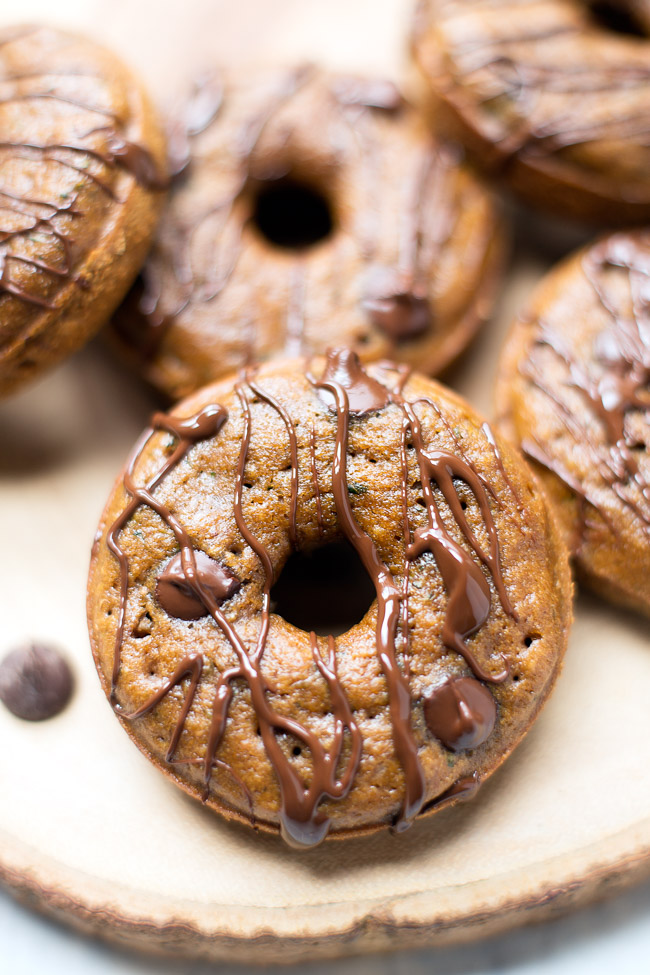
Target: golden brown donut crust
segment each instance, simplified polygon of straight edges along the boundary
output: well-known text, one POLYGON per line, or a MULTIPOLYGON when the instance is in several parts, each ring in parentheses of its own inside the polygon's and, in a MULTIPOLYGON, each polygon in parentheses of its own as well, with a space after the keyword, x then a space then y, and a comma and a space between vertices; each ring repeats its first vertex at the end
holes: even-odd
POLYGON ((503 259, 503 232, 493 197, 462 162, 462 151, 434 141, 421 115, 403 100, 392 83, 328 75, 309 67, 228 77, 221 84, 212 78, 188 100, 189 164, 174 189, 145 270, 146 292, 135 291, 116 317, 118 343, 149 381, 175 399, 243 365, 277 355, 318 354, 336 343, 352 346, 365 361, 390 356, 428 373, 438 373, 461 352, 492 309, 503 259), (331 234, 310 247, 294 250, 274 245, 260 233, 254 218, 258 192, 288 177, 316 190, 328 202, 334 224, 331 234), (405 319, 412 301, 415 317, 425 315, 424 331, 399 336, 378 324, 367 302, 384 287, 388 298, 397 291, 405 319))
POLYGON ((0 352, 0 396, 11 392, 82 345, 107 320, 132 282, 147 252, 160 207, 165 168, 162 136, 140 83, 113 54, 85 39, 44 27, 21 27, 0 31, 0 352))
POLYGON ((497 390, 500 429, 522 448, 538 471, 554 505, 577 568, 590 585, 614 601, 650 613, 650 431, 647 386, 650 375, 650 321, 647 283, 650 275, 650 235, 646 230, 612 235, 568 258, 544 278, 511 330, 502 353, 497 390))
POLYGON ((510 185, 529 202, 554 212, 613 225, 646 222, 650 217, 650 6, 643 0, 620 4, 635 18, 641 37, 609 31, 593 19, 588 3, 563 0, 419 0, 413 35, 413 50, 419 67, 432 91, 437 113, 445 116, 448 129, 468 147, 480 165, 501 172, 510 185))
MULTIPOLYGON (((498 541, 497 573, 477 557, 438 486, 431 486, 449 545, 462 555, 488 595, 487 617, 466 644, 473 666, 443 642, 444 627, 453 614, 436 560, 426 551, 408 560, 406 546, 426 532, 428 509, 418 461, 423 457, 404 434, 405 411, 396 401, 363 415, 350 415, 346 458, 348 495, 355 523, 372 544, 400 592, 400 622, 393 625, 395 660, 411 702, 405 721, 422 778, 419 812, 431 812, 471 791, 505 759, 528 729, 550 691, 560 667, 571 618, 571 587, 566 550, 534 476, 508 444, 491 441, 488 427, 460 397, 416 373, 403 386, 403 402, 414 405, 429 456, 438 451, 471 468, 480 483, 476 493, 460 478, 448 487, 484 553, 490 549, 486 518, 477 498, 482 495, 498 541), (466 750, 446 748, 426 727, 422 701, 446 680, 462 677, 495 697, 496 726, 485 742, 466 750), (404 504, 410 525, 408 541, 404 533, 404 504), (482 684, 472 678, 480 668, 487 673, 482 684), (505 595, 503 603, 495 584, 502 577, 505 595)), ((217 402, 227 411, 227 419, 214 437, 195 443, 152 492, 156 501, 166 505, 198 547, 240 579, 243 586, 221 606, 224 614, 252 655, 258 637, 265 578, 262 562, 237 525, 234 501, 239 467, 245 527, 267 549, 276 579, 291 552, 291 486, 296 475, 296 547, 307 551, 343 535, 343 523, 333 475, 339 419, 305 375, 305 360, 277 360, 259 367, 235 389, 233 376, 200 391, 175 408, 174 415, 186 418, 217 402), (297 466, 293 462, 286 416, 294 426, 297 466)), ((211 617, 188 621, 172 617, 161 606, 157 581, 178 547, 174 532, 149 506, 140 505, 114 537, 128 562, 123 641, 113 700, 122 716, 147 705, 188 655, 202 658, 203 670, 171 764, 165 758, 190 688, 191 671, 142 718, 121 721, 139 748, 181 787, 198 799, 203 794, 203 766, 219 676, 238 664, 231 644, 211 617)), ((322 801, 318 813, 331 818, 331 836, 348 836, 392 825, 401 815, 407 780, 398 752, 392 690, 378 652, 376 599, 361 622, 335 639, 336 673, 363 742, 359 766, 346 797, 322 801)), ((212 810, 278 832, 283 800, 246 681, 236 680, 206 799, 212 810)), ((300 722, 329 748, 333 738, 332 692, 316 664, 309 634, 272 613, 261 665, 268 701, 278 714, 300 722)), ((120 567, 106 540, 129 500, 120 477, 103 514, 93 551, 88 590, 88 613, 92 646, 103 687, 110 698, 120 612, 120 567)), ((167 429, 151 434, 134 466, 134 483, 148 482, 180 446, 167 429)), ((292 735, 276 730, 273 741, 307 787, 314 769, 309 749, 292 735)), ((391 364, 368 366, 366 373, 391 389, 404 378, 391 364)), ((351 758, 351 736, 346 732, 338 770, 343 776, 351 758)), ((310 363, 317 381, 324 375, 323 359, 310 363)), ((318 637, 318 653, 327 661, 328 640, 318 637)))

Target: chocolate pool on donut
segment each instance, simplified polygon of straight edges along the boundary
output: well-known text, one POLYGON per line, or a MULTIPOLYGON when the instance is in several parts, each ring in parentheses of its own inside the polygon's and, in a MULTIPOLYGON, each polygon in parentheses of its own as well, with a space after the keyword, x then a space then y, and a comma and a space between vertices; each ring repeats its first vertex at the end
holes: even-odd
POLYGON ((115 337, 124 352, 148 380, 175 399, 252 361, 279 355, 322 354, 329 345, 343 343, 354 348, 364 361, 390 356, 429 373, 440 373, 464 348, 490 313, 499 281, 503 249, 502 228, 492 196, 464 164, 461 151, 432 138, 422 116, 406 103, 392 83, 334 76, 306 67, 288 71, 205 80, 190 98, 183 117, 172 126, 171 154, 179 174, 152 252, 139 283, 115 319, 115 337))
POLYGON ((312 360, 277 360, 200 390, 169 414, 156 414, 135 449, 106 507, 95 542, 89 581, 88 610, 92 646, 104 689, 127 732, 150 759, 190 794, 226 816, 283 835, 292 846, 312 846, 327 836, 345 837, 389 826, 401 831, 422 815, 469 797, 520 741, 553 687, 565 647, 572 611, 567 555, 537 483, 526 466, 457 395, 391 362, 364 367, 349 348, 312 360), (300 574, 319 579, 311 605, 297 584, 293 604, 281 582, 296 558, 304 559, 300 574), (341 579, 354 565, 361 578, 347 624, 337 618, 341 579))

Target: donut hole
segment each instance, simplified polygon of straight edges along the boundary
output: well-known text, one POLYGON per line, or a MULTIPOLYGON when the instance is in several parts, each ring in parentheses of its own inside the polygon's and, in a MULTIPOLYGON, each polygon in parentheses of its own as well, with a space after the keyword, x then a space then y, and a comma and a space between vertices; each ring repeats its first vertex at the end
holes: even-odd
POLYGON ((291 177, 261 183, 254 192, 253 225, 265 240, 278 247, 286 249, 304 249, 314 245, 327 238, 332 233, 334 222, 329 202, 317 187, 291 177))
POLYGON ((362 620, 375 599, 375 588, 354 548, 347 541, 336 541, 307 552, 294 552, 289 558, 271 591, 272 610, 290 624, 306 632, 314 631, 319 636, 338 635, 362 620))
POLYGON ((588 0, 588 6, 591 18, 598 26, 615 33, 640 37, 645 37, 646 33, 631 11, 626 9, 624 4, 617 0, 588 0))

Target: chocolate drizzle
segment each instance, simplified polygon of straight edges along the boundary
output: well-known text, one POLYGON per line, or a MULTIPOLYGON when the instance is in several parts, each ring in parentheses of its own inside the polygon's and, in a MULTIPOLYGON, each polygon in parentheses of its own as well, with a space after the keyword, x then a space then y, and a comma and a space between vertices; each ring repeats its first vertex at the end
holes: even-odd
MULTIPOLYGON (((187 172, 201 180, 214 172, 219 174, 219 197, 208 206, 190 208, 191 188, 181 181, 159 237, 145 269, 142 294, 131 296, 115 320, 120 338, 144 366, 156 362, 171 324, 191 308, 219 301, 235 279, 250 230, 255 227, 256 193, 275 182, 298 180, 304 150, 302 133, 297 133, 297 148, 292 149, 293 129, 279 138, 277 116, 292 98, 319 79, 314 67, 303 66, 262 87, 249 116, 233 125, 228 114, 238 95, 226 92, 220 79, 208 76, 193 90, 187 119, 179 112, 172 125, 171 168, 176 172, 187 172), (208 134, 207 149, 202 153, 202 144, 195 145, 197 135, 210 130, 211 125, 222 125, 233 154, 218 169, 212 159, 212 134, 208 134), (262 142, 267 135, 274 149, 267 154, 262 142), (210 246, 195 243, 209 237, 210 246), (287 151, 274 147, 282 141, 287 151)), ((453 232, 457 211, 456 172, 461 160, 454 151, 427 141, 398 189, 403 195, 398 229, 391 236, 399 244, 394 266, 378 260, 382 223, 391 217, 389 208, 381 208, 383 143, 377 130, 376 114, 395 116, 405 104, 392 82, 343 79, 327 83, 325 109, 333 111, 329 137, 332 173, 343 171, 348 162, 364 171, 359 183, 363 199, 353 225, 339 234, 337 199, 332 199, 332 276, 336 278, 348 235, 353 237, 365 266, 356 285, 362 330, 366 321, 393 345, 422 337, 435 326, 430 295, 436 260, 453 232)), ((278 345, 287 355, 308 354, 322 348, 321 337, 306 327, 305 302, 311 258, 297 249, 293 263, 289 265, 284 338, 278 345)), ((258 325, 252 324, 253 335, 232 353, 240 366, 252 361, 258 325)))
POLYGON ((357 416, 383 409, 389 401, 389 393, 386 387, 370 376, 362 366, 358 357, 353 351, 347 348, 329 350, 327 357, 325 371, 321 381, 318 385, 321 399, 329 406, 338 410, 338 402, 332 388, 332 384, 346 391, 346 411, 357 416))
MULTIPOLYGON (((359 556, 376 590, 376 651, 387 685, 395 751, 404 773, 404 799, 394 829, 405 830, 424 808, 427 786, 412 721, 413 702, 408 669, 408 566, 427 550, 433 554, 448 594, 442 640, 462 655, 476 678, 493 684, 505 679, 508 670, 493 674, 475 658, 466 641, 486 622, 491 602, 490 577, 505 612, 514 618, 500 570, 498 541, 484 482, 469 459, 427 446, 416 407, 403 396, 408 370, 381 366, 397 374, 397 384, 392 388, 367 373, 349 349, 330 350, 321 379, 310 380, 336 420, 332 468, 332 493, 340 530, 359 556), (406 585, 398 584, 370 534, 356 520, 349 492, 347 465, 350 426, 369 411, 399 410, 403 417, 401 460, 406 585), (412 532, 409 520, 407 444, 415 450, 427 506, 428 526, 412 532), (477 502, 491 546, 485 552, 477 540, 462 507, 455 482, 461 480, 469 487, 477 502), (434 486, 441 491, 459 531, 478 563, 447 529, 434 494, 434 486), (396 642, 401 631, 401 666, 396 642)), ((264 748, 276 774, 281 796, 280 825, 285 841, 300 848, 317 844, 326 836, 331 824, 320 803, 345 798, 352 787, 362 756, 363 740, 338 672, 336 640, 309 635, 313 665, 327 686, 335 727, 327 745, 310 729, 275 709, 273 691, 263 673, 263 659, 271 624, 270 588, 274 578, 273 556, 247 524, 244 488, 253 427, 252 401, 264 403, 278 414, 286 432, 291 468, 287 536, 297 549, 298 441, 296 426, 285 406, 248 372, 236 385, 242 421, 232 509, 240 535, 259 561, 264 580, 257 637, 248 647, 220 604, 238 593, 240 581, 196 546, 176 515, 157 496, 158 486, 200 440, 217 437, 228 418, 222 406, 211 404, 189 419, 157 414, 139 441, 124 473, 124 487, 130 499, 107 533, 107 545, 119 561, 120 605, 116 629, 111 700, 124 720, 134 721, 153 711, 174 688, 184 686, 184 697, 167 752, 168 763, 189 763, 176 755, 205 668, 202 654, 186 656, 156 692, 127 715, 117 701, 128 594, 129 563, 119 536, 140 505, 151 507, 171 530, 180 549, 158 576, 157 598, 167 611, 186 619, 209 614, 234 652, 237 662, 213 679, 213 706, 204 757, 189 762, 203 766, 204 799, 210 796, 210 779, 215 767, 229 773, 241 787, 254 819, 254 799, 232 770, 218 757, 237 680, 247 684, 264 748), (177 443, 145 486, 137 486, 134 473, 145 448, 161 429, 174 435, 177 443), (287 737, 309 752, 312 776, 306 785, 302 766, 287 753, 287 737), (181 590, 184 606, 169 605, 170 586, 174 600, 181 590)), ((433 733, 450 748, 475 747, 492 732, 494 703, 488 690, 471 677, 454 682, 472 715, 438 715, 433 733)), ((313 425, 309 437, 311 473, 320 533, 324 533, 313 425)), ((445 803, 464 794, 467 787, 462 782, 436 800, 445 803)))
MULTIPOLYGON (((57 132, 68 123, 63 108, 68 106, 106 122, 80 132, 70 131, 67 140, 38 141, 26 135, 24 142, 14 138, 15 122, 11 116, 0 125, 0 168, 7 178, 0 188, 0 297, 6 295, 39 309, 55 310, 60 284, 71 281, 82 289, 90 284, 75 273, 79 246, 74 224, 83 219, 86 206, 85 192, 95 186, 108 200, 118 203, 113 176, 116 168, 126 169, 141 185, 153 190, 162 188, 165 181, 149 151, 124 137, 122 130, 125 123, 111 110, 91 103, 69 90, 69 81, 78 86, 78 77, 88 77, 93 84, 101 83, 102 78, 48 67, 48 52, 41 52, 42 62, 21 73, 10 73, 5 65, 16 61, 29 64, 20 47, 24 41, 27 47, 40 31, 36 28, 21 33, 12 32, 0 41, 0 49, 17 45, 15 55, 0 56, 0 85, 3 89, 2 107, 26 103, 25 122, 20 126, 29 132, 29 103, 46 100, 52 103, 49 130, 57 132), (39 181, 35 174, 41 166, 61 169, 60 195, 48 200, 23 192, 26 185, 39 186, 39 181), (34 272, 28 276, 15 274, 18 267, 28 267, 34 272), (64 179, 69 172, 73 174, 73 180, 64 179)), ((60 35, 62 44, 71 42, 67 35, 60 35)), ((58 49, 53 48, 53 64, 57 61, 58 49)))
POLYGON ((647 207, 648 196, 644 173, 648 166, 647 139, 650 124, 646 93, 650 78, 648 46, 640 37, 625 37, 596 26, 588 3, 555 2, 516 3, 511 0, 499 0, 488 4, 464 0, 421 0, 416 31, 416 48, 422 41, 422 64, 427 72, 426 54, 430 33, 444 50, 444 70, 429 69, 435 88, 481 141, 480 162, 506 172, 515 158, 553 178, 569 168, 571 188, 586 187, 627 204, 636 202, 647 207), (572 159, 565 150, 589 144, 620 142, 625 139, 632 147, 630 168, 620 168, 618 186, 611 183, 612 155, 608 148, 598 161, 572 159))
MULTIPOLYGON (((631 514, 640 521, 645 532, 650 535, 650 486, 642 472, 634 451, 639 445, 628 419, 635 413, 643 415, 646 424, 650 419, 650 260, 650 236, 641 232, 636 235, 616 234, 588 250, 582 260, 582 271, 605 317, 605 325, 595 333, 589 358, 575 352, 569 330, 561 332, 543 319, 534 324, 534 343, 527 358, 519 366, 521 374, 548 397, 568 436, 588 454, 590 464, 631 514), (546 348, 564 365, 568 375, 567 387, 579 393, 588 415, 572 406, 557 383, 551 386, 545 377, 538 353, 546 348), (608 289, 607 270, 618 269, 628 276, 629 313, 620 297, 608 289), (594 420, 602 432, 603 444, 596 443, 592 430, 594 420)), ((612 523, 598 493, 582 479, 571 473, 563 461, 537 440, 534 434, 523 439, 522 447, 527 454, 562 480, 573 493, 596 509, 609 529, 613 531, 612 523)))

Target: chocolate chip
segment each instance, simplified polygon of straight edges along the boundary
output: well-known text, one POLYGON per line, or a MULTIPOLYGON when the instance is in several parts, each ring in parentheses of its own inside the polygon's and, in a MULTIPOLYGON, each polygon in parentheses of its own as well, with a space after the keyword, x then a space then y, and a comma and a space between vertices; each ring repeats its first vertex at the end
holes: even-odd
POLYGON ((50 718, 61 712, 69 701, 73 687, 72 673, 66 661, 55 648, 39 645, 32 645, 16 649, 9 653, 0 664, 0 699, 13 714, 25 720, 38 721, 50 718))
MULTIPOLYGON (((170 560, 165 569, 158 578, 156 585, 156 599, 168 615, 185 620, 196 620, 208 615, 209 611, 193 588, 183 569, 181 552, 179 552, 170 560)), ((241 582, 229 569, 199 550, 195 550, 194 555, 198 580, 202 587, 208 591, 216 602, 220 603, 232 597, 241 587, 241 582)))
POLYGON ((374 325, 395 341, 402 341, 417 337, 427 331, 432 324, 431 311, 428 298, 409 285, 400 273, 393 268, 376 266, 371 269, 367 279, 361 304, 374 325))
POLYGON ((454 752, 475 748, 484 742, 492 732, 496 719, 496 706, 493 696, 485 686, 473 678, 464 677, 452 679, 437 688, 424 699, 424 715, 428 727, 434 736, 440 740, 445 747, 454 752))

